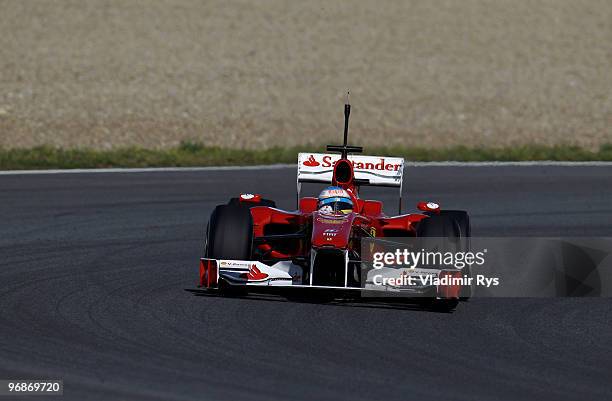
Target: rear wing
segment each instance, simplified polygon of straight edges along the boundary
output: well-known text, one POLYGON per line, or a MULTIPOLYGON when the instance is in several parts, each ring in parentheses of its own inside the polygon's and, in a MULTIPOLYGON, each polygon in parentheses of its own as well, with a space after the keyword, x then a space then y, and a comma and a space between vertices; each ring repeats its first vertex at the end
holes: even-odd
MULTIPOLYGON (((403 179, 404 158, 394 157, 370 156, 358 155, 348 155, 347 158, 353 164, 354 176, 357 185, 367 185, 374 186, 395 187, 399 188, 400 198, 400 214, 401 212, 401 194, 403 179)), ((298 158, 297 185, 298 203, 301 189, 301 183, 322 183, 331 184, 332 180, 334 165, 342 156, 338 154, 318 153, 299 153, 298 158)))

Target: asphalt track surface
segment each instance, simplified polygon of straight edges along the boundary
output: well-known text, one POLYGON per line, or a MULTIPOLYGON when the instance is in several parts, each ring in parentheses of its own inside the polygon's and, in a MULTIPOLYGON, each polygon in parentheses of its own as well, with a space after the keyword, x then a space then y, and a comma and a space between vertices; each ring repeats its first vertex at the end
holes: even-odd
MULTIPOLYGON (((352 303, 322 304, 296 303, 273 297, 230 299, 200 295, 186 290, 195 288, 204 224, 214 205, 242 191, 258 192, 277 200, 280 207, 294 207, 295 169, 287 168, 275 170, 0 176, 0 378, 62 378, 65 384, 65 400, 313 400, 397 400, 402 399, 485 400, 591 400, 612 398, 612 299, 474 299, 449 314, 430 312, 411 307, 352 303)), ((612 167, 420 167, 407 170, 404 189, 407 206, 422 200, 438 200, 443 206, 470 210, 474 235, 531 236, 612 236, 612 167)), ((389 190, 384 195, 387 213, 395 212, 395 203, 389 190)))

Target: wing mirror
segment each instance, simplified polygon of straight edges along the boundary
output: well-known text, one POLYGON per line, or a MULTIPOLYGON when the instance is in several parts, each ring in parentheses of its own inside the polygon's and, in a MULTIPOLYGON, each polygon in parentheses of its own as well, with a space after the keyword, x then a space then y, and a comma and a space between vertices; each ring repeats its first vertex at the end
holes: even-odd
POLYGON ((417 208, 422 211, 427 212, 432 212, 438 214, 440 213, 440 205, 436 203, 432 202, 420 202, 417 204, 417 208))

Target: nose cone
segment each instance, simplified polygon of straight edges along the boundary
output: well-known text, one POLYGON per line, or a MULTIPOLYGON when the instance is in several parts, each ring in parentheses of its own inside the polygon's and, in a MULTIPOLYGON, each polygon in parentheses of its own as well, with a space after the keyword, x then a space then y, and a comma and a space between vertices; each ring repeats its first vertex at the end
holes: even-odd
POLYGON ((322 247, 342 249, 346 249, 350 238, 353 221, 355 217, 354 213, 344 214, 328 214, 317 212, 313 213, 313 226, 311 242, 313 247, 323 248, 322 247))

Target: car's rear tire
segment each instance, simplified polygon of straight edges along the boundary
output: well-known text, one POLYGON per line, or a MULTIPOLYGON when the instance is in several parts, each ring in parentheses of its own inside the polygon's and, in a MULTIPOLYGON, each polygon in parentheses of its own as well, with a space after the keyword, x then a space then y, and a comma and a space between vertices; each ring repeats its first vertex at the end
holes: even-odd
MULTIPOLYGON (((251 260, 253 230, 252 217, 249 208, 236 205, 219 205, 214 210, 209 220, 205 242, 205 257, 216 259, 241 260, 251 260)), ((226 282, 220 277, 218 285, 218 289, 220 294, 229 296, 246 295, 247 291, 246 286, 233 286, 226 282)))

